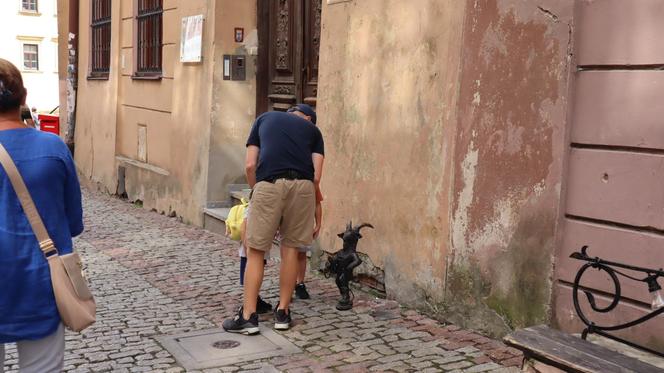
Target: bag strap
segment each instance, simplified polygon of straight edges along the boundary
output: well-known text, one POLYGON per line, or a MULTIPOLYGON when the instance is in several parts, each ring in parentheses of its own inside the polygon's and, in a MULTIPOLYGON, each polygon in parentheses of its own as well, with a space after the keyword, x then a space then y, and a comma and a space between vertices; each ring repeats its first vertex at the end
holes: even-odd
POLYGON ((47 231, 40 215, 34 204, 33 200, 14 162, 2 144, 0 142, 0 164, 4 169, 7 174, 12 185, 17 195, 34 233, 36 236, 41 250, 47 258, 52 254, 58 254, 57 250, 47 231))

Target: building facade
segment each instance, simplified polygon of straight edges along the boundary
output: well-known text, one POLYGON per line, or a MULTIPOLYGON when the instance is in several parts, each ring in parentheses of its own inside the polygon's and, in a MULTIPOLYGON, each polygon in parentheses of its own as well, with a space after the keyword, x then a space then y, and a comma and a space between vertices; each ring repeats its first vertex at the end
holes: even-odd
POLYGON ((27 105, 35 108, 41 112, 48 112, 54 109, 59 105, 58 87, 58 28, 56 0, 9 0, 0 2, 0 22, 4 31, 0 34, 0 57, 9 61, 19 68, 23 75, 24 83, 28 91, 27 105))
MULTIPOLYGON (((457 323, 496 335, 524 326, 547 322, 569 331, 580 331, 580 323, 571 305, 571 284, 580 265, 568 257, 583 245, 590 245, 592 254, 639 264, 664 262, 664 254, 657 248, 662 241, 664 203, 653 186, 662 181, 661 126, 656 125, 657 106, 652 100, 661 90, 657 68, 663 58, 654 46, 662 27, 656 18, 664 13, 664 1, 625 2, 620 0, 586 1, 458 0, 277 0, 107 1, 79 1, 78 98, 76 108, 76 158, 84 181, 110 193, 124 194, 150 208, 201 226, 205 220, 204 209, 227 199, 229 185, 244 183, 244 143, 254 117, 267 110, 284 110, 297 101, 315 104, 326 143, 324 226, 318 245, 324 252, 336 252, 342 244, 336 235, 348 221, 372 223, 375 227, 359 244, 367 263, 361 273, 389 297, 429 310, 457 323), (191 16, 203 16, 199 62, 182 62, 183 26, 191 16), (94 5, 108 3, 109 40, 94 36, 94 5), (101 76, 92 69, 104 48, 108 44, 108 69, 101 76), (615 30, 611 20, 622 19, 615 30), (152 16, 160 21, 141 21, 152 16)), ((610 315, 598 315, 600 322, 620 322, 648 312, 648 287, 630 287, 627 304, 610 315)), ((627 336, 656 348, 662 348, 661 320, 627 330, 627 336)), ((611 290, 606 280, 596 276, 583 284, 605 303, 611 290)))

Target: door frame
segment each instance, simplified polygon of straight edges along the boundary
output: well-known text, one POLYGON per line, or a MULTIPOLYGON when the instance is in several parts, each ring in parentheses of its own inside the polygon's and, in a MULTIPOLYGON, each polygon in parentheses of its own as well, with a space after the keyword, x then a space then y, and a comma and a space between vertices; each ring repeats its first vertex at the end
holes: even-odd
POLYGON ((257 22, 258 44, 258 49, 256 79, 256 117, 257 117, 268 110, 268 98, 267 98, 269 86, 269 0, 257 0, 257 22))

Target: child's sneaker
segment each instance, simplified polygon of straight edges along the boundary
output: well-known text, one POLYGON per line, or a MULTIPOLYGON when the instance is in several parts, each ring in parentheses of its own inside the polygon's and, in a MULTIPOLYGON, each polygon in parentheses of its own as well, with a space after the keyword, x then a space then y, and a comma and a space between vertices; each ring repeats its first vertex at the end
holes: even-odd
POLYGON ((259 296, 257 301, 256 312, 259 314, 266 314, 271 312, 272 308, 271 304, 265 301, 259 296))
POLYGON ((296 297, 300 299, 310 299, 310 296, 308 292, 304 283, 300 283, 296 285, 295 290, 296 297))
POLYGON ((248 320, 243 319, 243 309, 241 306, 237 315, 233 318, 224 320, 222 326, 225 331, 235 333, 239 333, 249 335, 254 335, 259 333, 258 321, 258 317, 256 313, 252 313, 248 320))
POLYGON ((290 312, 290 310, 287 314, 285 310, 275 308, 274 312, 274 316, 275 320, 274 329, 279 330, 288 330, 292 321, 291 319, 290 312))

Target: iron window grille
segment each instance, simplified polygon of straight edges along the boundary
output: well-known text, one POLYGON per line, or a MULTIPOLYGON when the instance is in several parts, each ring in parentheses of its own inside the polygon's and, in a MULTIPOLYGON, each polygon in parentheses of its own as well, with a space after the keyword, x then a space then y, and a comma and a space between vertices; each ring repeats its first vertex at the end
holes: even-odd
POLYGON ((92 0, 91 31, 91 66, 90 77, 108 77, 110 66, 111 32, 111 0, 92 0))
POLYGON ((23 44, 23 64, 25 70, 30 70, 34 71, 39 70, 38 45, 36 44, 23 44))
POLYGON ((37 0, 22 0, 22 11, 28 12, 32 12, 37 13, 38 11, 38 4, 37 0))
POLYGON ((163 27, 162 23, 163 9, 162 0, 138 0, 136 21, 137 31, 137 45, 136 68, 135 75, 139 77, 154 76, 160 76, 162 72, 162 35, 163 27))

